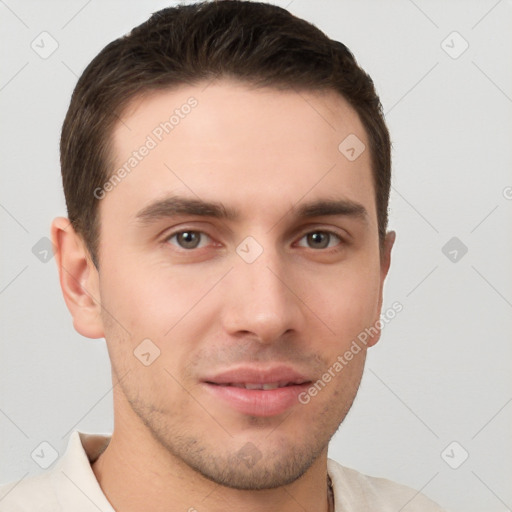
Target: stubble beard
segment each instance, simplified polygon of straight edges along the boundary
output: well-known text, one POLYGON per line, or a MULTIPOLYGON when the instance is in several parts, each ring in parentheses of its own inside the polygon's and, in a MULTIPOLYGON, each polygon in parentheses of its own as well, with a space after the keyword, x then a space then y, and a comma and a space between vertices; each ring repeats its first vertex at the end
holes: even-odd
MULTIPOLYGON (((185 465, 205 478, 221 486, 239 490, 257 490, 272 489, 291 484, 305 474, 318 458, 325 452, 331 438, 338 429, 352 405, 355 395, 340 411, 328 404, 316 416, 311 423, 311 427, 302 438, 290 438, 285 432, 294 432, 294 422, 303 421, 294 410, 274 429, 269 429, 264 418, 247 417, 247 428, 253 432, 264 429, 269 431, 264 435, 258 435, 253 444, 248 436, 243 436, 245 441, 239 441, 219 427, 216 431, 221 433, 222 439, 213 439, 210 417, 204 419, 205 428, 203 432, 194 432, 183 423, 175 422, 186 416, 157 408, 142 401, 125 390, 125 386, 121 384, 126 398, 132 409, 145 426, 153 438, 168 452, 178 465, 185 465)), ((342 400, 337 392, 332 398, 333 404, 342 400)), ((195 421, 196 428, 201 422, 195 421)))

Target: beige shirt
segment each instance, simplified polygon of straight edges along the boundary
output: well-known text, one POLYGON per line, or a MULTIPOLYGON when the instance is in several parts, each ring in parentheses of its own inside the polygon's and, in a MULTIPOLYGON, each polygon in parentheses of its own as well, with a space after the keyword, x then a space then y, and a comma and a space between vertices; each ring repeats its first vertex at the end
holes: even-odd
MULTIPOLYGON (((42 474, 5 485, 0 485, 0 512, 115 512, 98 483, 92 470, 91 465, 105 448, 111 438, 107 436, 82 433, 75 431, 71 434, 66 452, 56 463, 42 474)), ((328 471, 333 484, 336 512, 433 512, 442 512, 442 509, 423 495, 409 488, 384 479, 366 476, 356 471, 342 466, 333 460, 328 459, 328 471)))

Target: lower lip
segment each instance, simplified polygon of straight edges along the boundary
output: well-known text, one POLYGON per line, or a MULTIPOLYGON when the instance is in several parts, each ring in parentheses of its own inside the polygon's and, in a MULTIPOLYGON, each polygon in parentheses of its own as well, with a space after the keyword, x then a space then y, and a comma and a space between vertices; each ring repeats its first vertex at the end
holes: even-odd
POLYGON ((203 383, 207 390, 216 397, 221 399, 228 403, 232 408, 244 414, 255 416, 268 417, 278 415, 283 413, 298 403, 298 395, 309 387, 308 383, 267 390, 253 390, 231 386, 219 385, 207 383, 203 383))

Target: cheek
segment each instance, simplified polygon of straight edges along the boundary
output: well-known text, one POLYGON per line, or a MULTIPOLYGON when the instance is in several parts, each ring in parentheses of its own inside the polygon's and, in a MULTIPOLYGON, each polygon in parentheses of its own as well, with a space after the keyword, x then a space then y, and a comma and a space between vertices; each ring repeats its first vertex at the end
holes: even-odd
POLYGON ((216 275, 209 276, 199 272, 191 275, 179 267, 173 269, 160 263, 142 265, 136 261, 118 258, 115 265, 105 266, 105 274, 101 282, 101 295, 102 305, 134 336, 163 338, 179 323, 190 315, 218 278, 216 275))
POLYGON ((356 336, 367 327, 373 324, 378 316, 379 310, 380 285, 378 268, 372 261, 366 264, 348 265, 339 269, 336 273, 331 272, 325 276, 317 275, 312 277, 309 281, 306 302, 328 328, 325 332, 337 340, 347 341, 356 336))
POLYGON ((170 389, 175 383, 167 372, 156 373, 159 367, 167 369, 178 379, 182 380, 182 368, 193 352, 199 347, 218 317, 219 300, 218 289, 213 289, 225 270, 219 269, 202 272, 186 272, 182 266, 172 269, 161 264, 149 264, 143 266, 119 257, 117 266, 104 267, 105 271, 100 283, 105 333, 112 361, 119 376, 129 370, 134 372, 133 379, 158 387, 159 378, 163 383, 171 379, 170 389), (150 367, 145 367, 135 355, 149 352, 158 356, 150 367))

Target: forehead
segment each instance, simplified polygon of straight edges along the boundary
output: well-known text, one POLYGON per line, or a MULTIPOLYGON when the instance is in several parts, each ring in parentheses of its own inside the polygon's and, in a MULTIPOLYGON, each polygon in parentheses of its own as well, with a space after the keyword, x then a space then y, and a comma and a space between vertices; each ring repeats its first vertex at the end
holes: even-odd
MULTIPOLYGON (((236 82, 219 81, 152 93, 135 98, 125 110, 113 133, 114 175, 124 168, 123 176, 101 204, 101 209, 115 201, 123 201, 135 209, 161 196, 178 194, 210 200, 229 202, 235 208, 251 208, 261 214, 282 205, 286 209, 306 196, 310 199, 327 194, 363 202, 370 213, 375 212, 370 153, 366 134, 358 115, 342 97, 333 91, 285 91, 268 88, 256 88, 236 82)), ((123 214, 130 215, 127 207, 123 214)))

